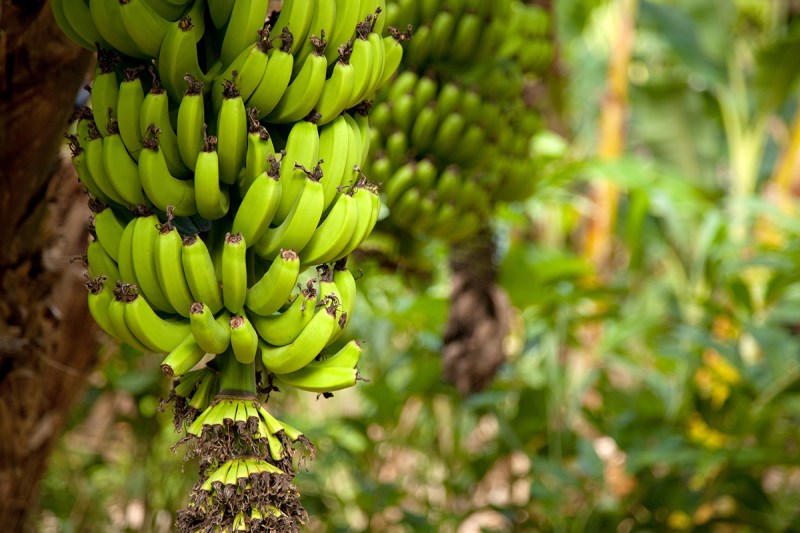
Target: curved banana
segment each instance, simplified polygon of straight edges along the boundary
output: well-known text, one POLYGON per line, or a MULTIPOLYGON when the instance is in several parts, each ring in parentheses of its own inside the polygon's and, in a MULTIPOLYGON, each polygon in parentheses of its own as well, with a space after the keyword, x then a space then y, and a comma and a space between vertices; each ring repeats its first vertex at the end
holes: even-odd
POLYGON ((206 353, 217 354, 222 353, 229 348, 231 333, 229 324, 230 316, 226 310, 221 313, 216 319, 209 306, 201 302, 196 302, 191 305, 189 318, 191 330, 196 342, 206 353))
MULTIPOLYGON (((306 34, 319 36, 323 39, 329 37, 334 26, 338 6, 336 0, 314 0, 314 7, 312 11, 312 17, 306 34)), ((311 40, 307 39, 303 39, 300 48, 295 54, 295 59, 293 76, 296 76, 305 60, 312 51, 313 47, 311 40)))
POLYGON ((119 56, 116 51, 99 48, 97 55, 97 63, 91 90, 91 100, 94 120, 101 135, 107 135, 110 119, 117 119, 117 111, 119 84, 116 73, 116 67, 120 60, 119 56))
POLYGON ((271 138, 267 130, 258 120, 258 109, 250 107, 247 111, 249 120, 249 126, 247 140, 247 146, 244 169, 240 176, 237 184, 239 190, 240 196, 244 197, 254 180, 260 175, 268 170, 268 161, 271 156, 274 160, 275 149, 271 138))
POLYGON ((275 107, 265 117, 268 122, 282 123, 299 121, 308 115, 312 111, 322 92, 326 77, 327 61, 322 54, 327 43, 324 39, 312 35, 310 38, 313 44, 313 50, 302 64, 297 74, 288 86, 275 107))
POLYGON ((144 203, 145 199, 138 165, 128 153, 119 131, 116 119, 111 119, 108 128, 110 134, 103 139, 103 164, 108 180, 120 198, 128 205, 133 205, 144 203))
POLYGON ((107 204, 112 201, 99 187, 93 178, 89 170, 88 165, 86 152, 81 146, 76 135, 65 134, 69 142, 69 147, 71 154, 71 160, 77 174, 78 181, 83 184, 90 195, 100 201, 107 204))
POLYGON ((109 303, 108 312, 109 323, 113 330, 113 335, 121 341, 127 344, 133 348, 142 352, 150 352, 150 348, 146 346, 140 341, 136 337, 132 332, 125 319, 125 310, 127 306, 128 293, 132 290, 130 285, 117 281, 114 290, 113 288, 114 299, 109 303))
POLYGON ((335 353, 329 356, 316 360, 307 366, 322 367, 355 368, 363 351, 363 345, 353 338, 335 353))
POLYGON ((278 374, 284 374, 296 371, 305 366, 314 359, 317 354, 325 347, 337 324, 336 313, 336 305, 332 303, 315 313, 311 320, 302 330, 295 340, 284 346, 272 346, 264 342, 260 342, 261 354, 261 360, 268 371, 278 374))
POLYGON ((203 89, 203 83, 194 78, 190 73, 185 76, 187 88, 182 97, 178 108, 176 136, 179 152, 183 163, 189 170, 194 170, 200 152, 204 147, 205 117, 203 89))
POLYGON ((124 310, 124 318, 130 330, 141 343, 156 352, 170 353, 192 332, 188 320, 166 320, 158 316, 153 309, 137 292, 134 286, 131 290, 127 294, 127 304, 124 310))
POLYGON ((103 276, 110 281, 115 281, 120 279, 120 274, 117 265, 99 240, 91 240, 87 246, 86 259, 89 273, 91 277, 103 276))
POLYGON ((152 58, 158 57, 158 53, 163 39, 171 22, 152 9, 150 5, 143 0, 120 0, 119 14, 128 37, 136 44, 139 49, 152 58))
POLYGON ((262 316, 268 316, 278 311, 289 299, 300 272, 300 263, 298 255, 292 250, 281 250, 261 278, 249 288, 245 301, 245 307, 250 311, 262 316))
POLYGON ((192 181, 178 179, 171 174, 167 163, 164 150, 161 149, 159 136, 160 132, 156 129, 151 129, 147 138, 143 141, 144 149, 140 155, 139 164, 139 176, 141 180, 141 184, 149 200, 160 210, 167 211, 168 206, 174 207, 174 216, 190 216, 197 213, 195 187, 192 181))
POLYGON ((346 257, 334 263, 333 281, 336 285, 340 304, 339 310, 340 316, 338 322, 338 327, 334 329, 332 334, 328 341, 328 346, 336 341, 342 334, 352 318, 357 299, 356 285, 354 276, 350 270, 346 268, 346 257))
POLYGON ((294 57, 290 52, 294 38, 291 32, 285 27, 279 37, 281 41, 281 46, 269 50, 267 63, 264 72, 255 89, 249 97, 246 102, 249 107, 254 107, 259 110, 258 118, 262 119, 273 110, 280 100, 287 88, 291 79, 294 57))
MULTIPOLYGON (((138 289, 140 295, 144 296, 151 305, 160 311, 171 313, 176 312, 167 299, 161 288, 156 269, 155 260, 155 242, 159 232, 160 223, 155 214, 150 213, 145 216, 141 216, 135 219, 135 224, 131 238, 132 262, 138 289)), ((124 250, 124 238, 121 242, 120 256, 122 257, 124 250)))
POLYGON ((144 140, 153 131, 158 130, 159 134, 158 143, 171 175, 180 179, 188 177, 191 173, 189 169, 183 162, 181 155, 177 136, 170 121, 169 98, 152 70, 153 76, 153 83, 150 90, 142 102, 139 127, 144 140))
POLYGON ((195 339, 194 335, 190 333, 163 359, 160 366, 163 373, 170 378, 178 378, 183 376, 198 364, 206 354, 206 351, 201 348, 195 339))
POLYGON ((89 12, 95 27, 105 41, 113 48, 125 55, 141 59, 149 59, 148 54, 139 48, 139 46, 131 39, 126 30, 120 14, 121 6, 118 1, 98 0, 89 0, 89 12))
POLYGON ((235 1, 236 0, 208 0, 207 2, 209 15, 210 15, 212 22, 217 29, 222 29, 227 25, 231 15, 235 1))
POLYGON ((339 1, 336 3, 335 16, 332 28, 328 29, 328 39, 329 44, 324 52, 329 66, 335 62, 341 55, 340 47, 352 39, 354 33, 354 29, 360 18, 360 3, 357 1, 339 1))
POLYGON ((232 81, 224 80, 223 99, 218 115, 217 128, 217 150, 219 162, 219 177, 222 182, 228 184, 235 183, 244 165, 247 148, 247 138, 249 122, 243 99, 236 87, 235 86, 235 77, 232 81))
POLYGON ((282 194, 282 185, 279 179, 279 164, 272 154, 270 156, 270 170, 256 177, 244 195, 234 217, 231 231, 242 235, 246 243, 253 246, 269 227, 277 210, 282 194))
MULTIPOLYGON (((311 239, 322 214, 324 197, 322 187, 315 172, 309 172, 304 184, 285 220, 277 227, 267 229, 261 238, 254 246, 255 253, 264 258, 275 257, 281 249, 288 249, 301 250, 311 239)), ((284 188, 281 197, 287 192, 284 188)))
POLYGON ((88 279, 85 283, 88 293, 88 308, 90 313, 100 328, 106 333, 115 337, 115 332, 109 318, 109 305, 114 299, 113 291, 105 282, 102 276, 88 279))
POLYGON ((353 66, 354 70, 354 82, 351 96, 346 107, 350 108, 355 106, 361 102, 368 96, 367 94, 374 64, 373 49, 369 42, 369 36, 371 32, 371 22, 367 20, 358 23, 356 26, 356 37, 352 45, 352 52, 350 58, 350 62, 353 66))
POLYGON ((126 225, 120 238, 119 247, 117 254, 118 259, 117 262, 119 270, 120 280, 125 283, 138 285, 133 262, 133 234, 136 224, 136 218, 132 218, 126 225))
POLYGON ((233 313, 242 313, 247 291, 247 276, 246 243, 241 234, 230 232, 226 234, 221 254, 221 277, 223 300, 226 309, 233 313))
POLYGON ((90 16, 88 7, 83 0, 52 0, 51 5, 52 11, 57 24, 64 34, 75 43, 84 48, 92 51, 96 50, 94 43, 99 42, 102 47, 108 48, 109 46, 101 37, 90 16))
POLYGON ((314 363, 310 363, 300 369, 293 372, 274 375, 280 382, 298 389, 310 392, 322 393, 342 390, 356 385, 358 378, 358 371, 354 368, 323 366, 319 366, 314 363))
POLYGON ((224 80, 233 80, 235 71, 236 87, 244 101, 248 100, 258 86, 264 74, 269 58, 268 52, 273 47, 269 37, 269 26, 265 25, 258 30, 258 39, 242 51, 226 69, 215 78, 211 91, 212 101, 215 110, 219 110, 223 101, 224 80))
MULTIPOLYGON (((218 154, 216 148, 217 139, 213 136, 205 136, 203 147, 196 159, 194 181, 197 210, 201 217, 207 220, 216 220, 225 216, 229 210, 230 200, 230 193, 227 187, 220 186, 218 154)), ((205 123, 203 129, 205 135, 205 123)))
POLYGON ((295 37, 295 41, 291 43, 288 52, 292 54, 296 54, 306 37, 312 20, 315 4, 314 0, 285 0, 279 15, 274 25, 275 28, 287 28, 295 37))
POLYGON ((125 69, 123 81, 119 85, 118 99, 116 108, 119 132, 123 142, 129 154, 137 161, 142 148, 142 133, 140 127, 140 117, 141 109, 145 96, 140 76, 142 67, 125 69))
POLYGON ((216 313, 223 308, 222 293, 211 256, 205 242, 196 235, 191 235, 183 239, 182 264, 187 281, 195 301, 202 302, 209 308, 212 313, 216 313))
POLYGON ((309 241, 299 252, 302 259, 302 264, 307 266, 319 263, 323 263, 337 258, 351 240, 356 230, 360 214, 357 203, 353 196, 353 190, 339 195, 326 218, 320 224, 309 241))
POLYGON ((313 287, 313 283, 309 282, 306 287, 291 303, 283 313, 266 316, 251 313, 249 317, 261 338, 272 346, 283 346, 293 342, 310 322, 315 313, 317 298, 317 292, 313 287))
POLYGON ((319 145, 318 156, 321 161, 322 176, 320 180, 323 187, 324 198, 323 209, 327 210, 334 200, 345 178, 346 173, 350 170, 355 163, 350 157, 349 145, 351 137, 349 125, 343 116, 337 116, 333 122, 319 129, 319 145))
POLYGON ((180 315, 188 318, 194 299, 187 282, 182 263, 183 240, 172 222, 168 211, 168 221, 161 225, 155 244, 154 255, 157 276, 164 294, 169 303, 180 315))
POLYGON ((122 235, 126 227, 125 223, 117 217, 112 208, 102 205, 97 206, 97 202, 89 205, 98 207, 95 212, 94 229, 98 239, 110 257, 116 262, 118 261, 120 243, 122 235))
POLYGON ((380 198, 377 191, 377 187, 371 184, 363 183, 356 187, 353 196, 357 206, 358 214, 358 219, 357 224, 348 243, 331 259, 336 260, 346 257, 356 249, 366 238, 371 232, 377 222, 378 215, 380 210, 380 198))
POLYGON ((280 224, 285 220, 296 201, 298 195, 307 179, 308 170, 318 163, 320 143, 319 130, 316 124, 311 121, 300 121, 293 125, 288 135, 285 147, 285 152, 281 159, 280 179, 282 192, 279 206, 274 219, 274 224, 280 224))
POLYGON ((264 25, 267 15, 269 0, 237 0, 233 6, 225 33, 221 44, 220 55, 223 65, 227 65, 233 62, 237 56, 251 44, 255 42, 260 38, 259 31, 264 25))
POLYGON ((351 97, 355 81, 355 69, 349 62, 349 57, 352 50, 349 41, 339 47, 339 60, 335 63, 330 77, 326 80, 319 98, 314 109, 321 115, 317 125, 321 126, 334 120, 346 109, 351 97))
POLYGON ((208 85, 222 66, 221 62, 217 62, 206 73, 200 64, 197 45, 205 34, 204 0, 195 0, 194 4, 188 13, 176 22, 171 23, 163 39, 156 62, 163 85, 172 100, 179 102, 185 86, 184 80, 185 74, 190 74, 196 79, 204 82, 206 91, 210 89, 208 85))
POLYGON ((230 328, 230 342, 233 353, 239 363, 245 364, 249 364, 254 362, 258 349, 259 337, 252 323, 243 315, 234 315, 230 320, 229 324, 230 328))

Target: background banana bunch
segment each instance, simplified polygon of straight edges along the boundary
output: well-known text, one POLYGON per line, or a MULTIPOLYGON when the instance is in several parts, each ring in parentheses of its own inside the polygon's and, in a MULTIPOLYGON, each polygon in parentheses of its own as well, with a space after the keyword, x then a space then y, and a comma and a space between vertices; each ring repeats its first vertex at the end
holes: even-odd
POLYGON ((389 217, 379 227, 389 233, 404 232, 427 235, 456 243, 475 234, 488 219, 497 202, 524 200, 535 188, 536 160, 530 149, 530 138, 541 128, 538 114, 530 112, 531 101, 525 98, 525 87, 547 69, 554 54, 549 40, 550 12, 515 0, 486 3, 474 0, 430 0, 423 2, 391 0, 387 3, 387 24, 415 28, 395 82, 377 93, 370 116, 373 127, 366 173, 382 184, 389 217))
POLYGON ((51 7, 60 26, 76 43, 99 52, 89 107, 78 111, 68 139, 78 177, 90 196, 90 240, 86 255, 89 309, 103 331, 139 350, 166 354, 160 367, 175 383, 168 402, 174 405, 176 429, 186 432, 180 443, 200 462, 199 477, 187 507, 178 513, 177 531, 296 531, 308 517, 292 484, 294 442, 313 455, 313 446, 299 431, 271 416, 260 396, 285 386, 325 394, 357 384, 361 344, 340 338, 355 308, 356 284, 346 260, 376 226, 381 205, 378 189, 361 171, 368 161, 371 137, 366 116, 371 98, 394 76, 409 34, 386 26, 384 0, 286 0, 279 12, 269 14, 266 0, 54 0, 51 7))

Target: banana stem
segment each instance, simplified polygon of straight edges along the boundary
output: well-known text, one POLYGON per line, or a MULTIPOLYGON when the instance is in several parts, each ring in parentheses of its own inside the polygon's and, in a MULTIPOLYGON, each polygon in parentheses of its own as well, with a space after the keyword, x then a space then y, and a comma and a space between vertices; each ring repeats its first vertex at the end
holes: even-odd
POLYGON ((245 364, 238 362, 231 349, 227 349, 220 357, 222 360, 222 367, 220 377, 220 394, 227 395, 233 394, 237 396, 244 395, 255 395, 257 391, 256 384, 255 363, 245 364))

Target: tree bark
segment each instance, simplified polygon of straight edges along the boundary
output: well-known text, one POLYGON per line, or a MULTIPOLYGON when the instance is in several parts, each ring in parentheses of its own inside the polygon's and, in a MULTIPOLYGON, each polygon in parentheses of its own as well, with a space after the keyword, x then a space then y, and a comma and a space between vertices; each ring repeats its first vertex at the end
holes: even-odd
POLYGON ((69 159, 62 156, 62 140, 77 90, 82 85, 92 54, 67 40, 56 26, 47 1, 0 0, 0 166, 3 170, 0 194, 0 374, 0 523, 8 531, 31 531, 33 512, 37 507, 39 482, 47 466, 47 458, 64 425, 73 402, 86 387, 86 378, 96 362, 95 330, 86 306, 86 292, 82 286, 83 261, 73 261, 85 253, 87 211, 85 195, 76 179, 69 159))

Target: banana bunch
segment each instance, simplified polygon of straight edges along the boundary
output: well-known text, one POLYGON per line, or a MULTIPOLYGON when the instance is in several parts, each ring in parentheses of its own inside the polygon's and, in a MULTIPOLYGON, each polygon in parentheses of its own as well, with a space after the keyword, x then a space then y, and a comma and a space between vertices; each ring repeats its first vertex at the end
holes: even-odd
POLYGON ((393 26, 400 27, 413 26, 415 36, 409 44, 404 64, 423 72, 427 67, 435 65, 437 69, 440 64, 463 65, 476 64, 492 58, 507 29, 507 23, 511 0, 488 2, 477 0, 426 0, 419 2, 408 0, 394 0, 387 3, 387 23, 393 26))
POLYGON ((541 73, 546 70, 552 60, 554 50, 550 40, 551 26, 551 19, 550 12, 540 6, 530 5, 517 0, 511 3, 510 23, 509 28, 503 39, 498 51, 498 57, 508 59, 520 67, 524 73, 541 73))
POLYGON ((294 531, 308 519, 290 482, 294 473, 292 443, 298 443, 313 455, 313 447, 300 432, 274 419, 261 404, 260 395, 286 386, 325 395, 357 384, 361 343, 340 341, 357 301, 355 281, 345 262, 376 226, 381 205, 378 187, 360 171, 368 164, 371 136, 366 115, 376 94, 395 74, 411 34, 386 25, 385 0, 284 0, 280 12, 270 13, 268 0, 53 0, 53 12, 64 33, 80 45, 99 52, 89 107, 76 112, 68 143, 77 175, 90 197, 89 241, 86 253, 88 303, 92 316, 107 334, 139 350, 164 354, 160 368, 175 383, 167 401, 173 404, 176 430, 183 431, 188 456, 200 458, 200 477, 189 506, 179 514, 179 531, 294 531))

